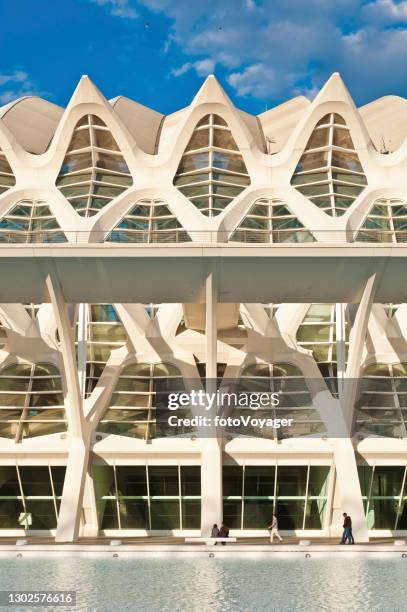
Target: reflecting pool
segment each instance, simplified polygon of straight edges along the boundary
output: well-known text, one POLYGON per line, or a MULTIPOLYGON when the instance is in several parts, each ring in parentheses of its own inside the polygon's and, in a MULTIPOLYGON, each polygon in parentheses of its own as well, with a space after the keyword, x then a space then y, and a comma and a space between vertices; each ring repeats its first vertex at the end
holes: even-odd
POLYGON ((281 558, 275 557, 248 559, 214 558, 193 557, 179 558, 167 557, 139 559, 103 558, 21 558, 0 560, 0 590, 76 590, 78 603, 75 608, 26 607, 0 608, 4 610, 78 610, 111 612, 115 611, 211 611, 302 611, 323 610, 347 612, 381 611, 398 612, 407 610, 404 589, 407 566, 407 558, 376 558, 337 556, 318 558, 281 558))

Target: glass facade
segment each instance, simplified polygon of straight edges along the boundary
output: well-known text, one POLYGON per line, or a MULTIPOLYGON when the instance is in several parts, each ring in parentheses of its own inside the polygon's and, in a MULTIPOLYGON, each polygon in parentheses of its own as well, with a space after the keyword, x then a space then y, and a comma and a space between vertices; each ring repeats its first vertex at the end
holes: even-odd
POLYGON ((150 200, 144 199, 137 202, 114 229, 108 234, 105 240, 108 242, 127 242, 144 243, 167 242, 186 242, 191 241, 191 239, 178 220, 164 201, 160 200, 150 200))
POLYGON ((342 216, 353 203, 367 185, 367 181, 348 128, 343 118, 335 113, 328 113, 317 124, 309 139, 291 180, 291 184, 301 193, 327 214, 336 217, 342 216))
POLYGON ((407 241, 407 204, 405 200, 395 199, 386 199, 382 198, 375 201, 370 209, 357 234, 355 240, 361 242, 403 243, 407 241))
POLYGON ((355 407, 355 431, 368 437, 372 435, 395 438, 405 438, 407 423, 407 363, 385 364, 378 363, 367 366, 364 370, 361 383, 360 395, 355 407))
POLYGON ((110 356, 112 351, 125 345, 127 341, 127 334, 114 306, 110 304, 84 304, 77 308, 76 332, 77 346, 78 364, 83 370, 84 364, 79 364, 79 346, 82 342, 86 347, 86 354, 83 350, 82 357, 86 355, 86 379, 84 393, 85 398, 89 397, 94 389, 99 379, 110 356))
POLYGON ((407 507, 406 466, 378 466, 360 465, 358 468, 363 501, 366 515, 368 528, 373 530, 378 529, 403 530, 407 530, 407 507))
POLYGON ((114 138, 104 122, 95 115, 85 115, 76 125, 65 157, 56 182, 57 186, 80 216, 89 217, 95 215, 107 204, 126 190, 133 182, 128 166, 114 138))
POLYGON ((257 363, 246 366, 242 371, 237 384, 237 392, 254 394, 263 393, 279 393, 279 403, 277 407, 269 406, 263 406, 255 411, 251 408, 233 407, 232 416, 249 416, 263 418, 277 418, 294 419, 292 426, 278 429, 270 427, 260 427, 248 426, 228 427, 228 433, 245 436, 256 437, 263 437, 277 440, 283 437, 297 437, 325 433, 325 427, 318 413, 313 406, 312 399, 307 387, 306 381, 300 369, 292 364, 284 363, 257 363))
POLYGON ((225 523, 232 529, 266 529, 271 521, 274 512, 277 516, 280 530, 323 529, 327 502, 330 467, 312 465, 288 466, 270 465, 272 466, 223 465, 223 510, 225 523))
POLYGON ((230 241, 242 242, 267 243, 296 243, 311 242, 315 239, 309 230, 305 227, 291 211, 285 202, 278 200, 273 200, 261 198, 254 203, 245 217, 230 237, 230 241))
POLYGON ((61 377, 58 368, 54 365, 47 363, 36 364, 20 363, 5 367, 0 372, 0 437, 10 438, 18 442, 22 439, 67 431, 68 427, 63 394, 61 377))
POLYGON ((56 528, 66 468, 62 466, 30 466, 2 465, 0 469, 0 529, 50 530, 56 528))
MULTIPOLYGON (((168 393, 184 390, 184 386, 182 374, 176 366, 166 363, 133 363, 123 368, 107 408, 98 426, 98 431, 113 434, 147 440, 166 433, 165 420, 168 404, 167 399, 168 393), (160 410, 159 417, 157 421, 157 409, 160 410)), ((177 409, 177 416, 185 416, 186 409, 177 409)), ((171 429, 172 433, 184 433, 175 427, 171 429)))
POLYGON ((221 117, 215 114, 210 114, 202 118, 198 123, 186 148, 179 165, 174 180, 174 185, 199 209, 201 213, 209 217, 218 216, 251 182, 242 156, 227 124, 221 117))
POLYGON ((22 200, 12 207, 6 215, 0 220, 0 242, 13 243, 43 243, 66 242, 66 237, 64 233, 61 229, 55 217, 46 203, 42 201, 22 200))
POLYGON ((5 192, 16 184, 16 180, 6 156, 0 148, 0 195, 5 192))
POLYGON ((98 513, 99 529, 118 529, 172 530, 177 529, 200 529, 201 517, 201 483, 200 466, 173 465, 155 466, 93 465, 93 471, 98 513))
POLYGON ((333 393, 337 393, 337 382, 338 370, 343 373, 346 365, 349 345, 350 322, 349 309, 346 305, 325 303, 310 305, 304 318, 297 331, 296 338, 298 345, 311 351, 321 373, 330 387, 333 393), (338 356, 342 354, 342 363, 338 363, 338 356), (338 309, 342 321, 337 321, 338 309), (338 343, 342 344, 342 351, 338 347, 338 343), (337 338, 338 324, 340 333, 337 338))

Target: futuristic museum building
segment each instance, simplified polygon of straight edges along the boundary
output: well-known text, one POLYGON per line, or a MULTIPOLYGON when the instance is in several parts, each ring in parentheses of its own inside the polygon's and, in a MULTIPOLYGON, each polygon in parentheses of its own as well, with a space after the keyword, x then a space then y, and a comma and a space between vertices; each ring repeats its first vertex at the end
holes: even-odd
MULTIPOLYGON (((300 95, 255 117, 236 108, 215 78, 209 76, 189 106, 166 116, 123 96, 107 101, 87 76, 82 77, 66 109, 38 97, 27 96, 0 108, 0 536, 51 536, 59 542, 107 536, 207 536, 213 524, 224 520, 235 536, 264 536, 275 511, 283 535, 337 537, 344 511, 352 516, 356 541, 407 533, 407 100, 388 95, 357 109, 339 75, 334 73, 312 102, 300 95), (278 391, 280 404, 260 411, 293 421, 291 427, 220 427, 204 433, 192 425, 169 431, 159 414, 167 392, 193 389, 278 391)), ((249 412, 229 405, 230 415, 249 412)))

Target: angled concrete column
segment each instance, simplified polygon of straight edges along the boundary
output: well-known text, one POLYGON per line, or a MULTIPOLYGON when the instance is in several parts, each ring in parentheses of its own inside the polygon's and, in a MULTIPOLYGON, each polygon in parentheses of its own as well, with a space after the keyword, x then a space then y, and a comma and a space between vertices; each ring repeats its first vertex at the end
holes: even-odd
POLYGON ((331 534, 339 537, 342 533, 343 518, 342 513, 346 512, 352 519, 354 537, 357 542, 369 542, 367 524, 363 505, 355 455, 352 442, 349 438, 338 438, 332 440, 334 447, 334 457, 336 472, 336 481, 335 502, 336 510, 332 518, 331 534))
POLYGON ((342 513, 346 512, 352 517, 355 539, 360 542, 369 542, 367 524, 363 504, 355 454, 351 439, 354 409, 358 391, 358 382, 368 322, 374 297, 377 280, 377 274, 372 274, 366 282, 353 327, 350 334, 350 344, 348 362, 346 370, 345 383, 341 405, 342 412, 349 437, 333 439, 336 476, 335 510, 332 521, 332 533, 338 535, 341 530, 342 520, 342 513))
MULTIPOLYGON (((209 535, 214 522, 219 525, 222 519, 223 508, 222 489, 222 441, 218 437, 214 427, 210 436, 201 440, 201 492, 202 498, 201 531, 202 535, 209 535)), ((206 354, 206 390, 210 393, 216 393, 217 361, 217 303, 218 291, 216 270, 211 270, 208 274, 206 280, 206 313, 205 332, 206 354)), ((216 403, 208 415, 214 418, 217 411, 216 403)))
POLYGON ((57 276, 50 273, 45 280, 53 308, 59 334, 67 388, 67 398, 70 429, 70 446, 55 539, 56 542, 73 541, 78 539, 83 502, 83 496, 89 457, 89 438, 83 415, 80 390, 76 362, 74 340, 69 320, 66 303, 57 276))
POLYGON ((366 282, 361 300, 359 304, 353 327, 350 333, 349 353, 346 374, 345 388, 342 409, 345 420, 349 428, 350 434, 353 422, 354 407, 358 392, 358 381, 360 373, 363 351, 367 333, 368 323, 376 290, 378 279, 377 273, 373 273, 366 282))

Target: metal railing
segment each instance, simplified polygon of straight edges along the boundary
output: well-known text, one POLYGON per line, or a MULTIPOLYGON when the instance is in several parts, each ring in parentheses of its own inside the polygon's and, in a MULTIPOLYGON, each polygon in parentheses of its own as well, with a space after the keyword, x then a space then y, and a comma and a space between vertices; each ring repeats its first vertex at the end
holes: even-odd
POLYGON ((28 232, 0 230, 0 244, 14 245, 65 244, 86 244, 103 243, 107 245, 124 244, 130 245, 207 244, 229 244, 234 245, 251 244, 259 246, 292 245, 299 247, 303 245, 310 246, 314 244, 355 244, 396 246, 407 242, 407 232, 386 232, 371 230, 356 231, 344 230, 275 230, 267 232, 240 229, 232 231, 196 230, 127 231, 115 230, 109 232, 98 230, 57 230, 28 232))

